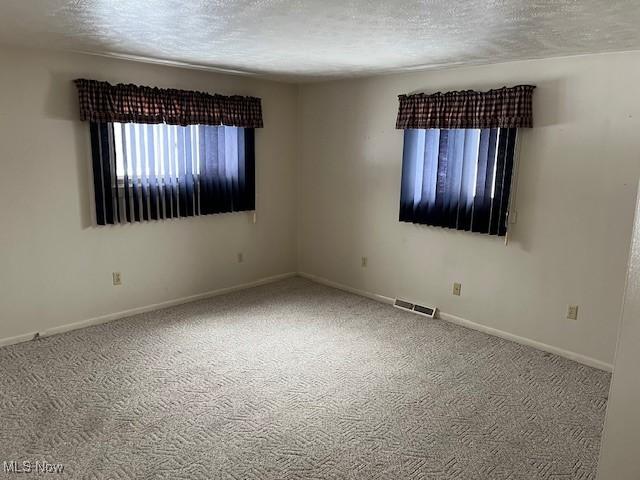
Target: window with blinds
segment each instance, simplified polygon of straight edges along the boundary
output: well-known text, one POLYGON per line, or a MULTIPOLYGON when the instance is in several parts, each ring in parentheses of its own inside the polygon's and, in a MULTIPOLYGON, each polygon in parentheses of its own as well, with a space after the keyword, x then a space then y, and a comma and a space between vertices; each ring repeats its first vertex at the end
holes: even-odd
POLYGON ((400 221, 430 225, 502 236, 506 236, 517 128, 487 128, 483 129, 405 129, 404 142, 400 213, 400 221))
POLYGON ((228 126, 198 125, 181 126, 164 124, 147 124, 104 122, 91 122, 91 136, 97 223, 101 225, 211 214, 255 209, 255 176, 254 129, 228 126))

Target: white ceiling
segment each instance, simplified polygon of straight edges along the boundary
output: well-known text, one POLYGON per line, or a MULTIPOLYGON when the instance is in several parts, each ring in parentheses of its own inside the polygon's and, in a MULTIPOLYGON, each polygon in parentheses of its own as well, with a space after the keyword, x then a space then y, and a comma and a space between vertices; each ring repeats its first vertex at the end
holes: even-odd
POLYGON ((285 80, 299 81, 356 76, 450 65, 492 63, 514 60, 602 52, 640 49, 640 0, 252 0, 0 0, 0 43, 80 51, 177 63, 210 68, 237 70, 285 80))

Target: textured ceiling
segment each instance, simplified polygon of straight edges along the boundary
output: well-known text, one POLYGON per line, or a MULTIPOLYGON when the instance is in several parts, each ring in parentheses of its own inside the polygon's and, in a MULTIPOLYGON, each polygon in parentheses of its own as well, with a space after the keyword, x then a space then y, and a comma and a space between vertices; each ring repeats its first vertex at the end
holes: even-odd
POLYGON ((0 43, 71 50, 188 64, 196 66, 235 70, 295 81, 363 75, 462 64, 494 63, 513 60, 613 51, 640 49, 640 0, 634 0, 358 0, 0 0, 0 43))

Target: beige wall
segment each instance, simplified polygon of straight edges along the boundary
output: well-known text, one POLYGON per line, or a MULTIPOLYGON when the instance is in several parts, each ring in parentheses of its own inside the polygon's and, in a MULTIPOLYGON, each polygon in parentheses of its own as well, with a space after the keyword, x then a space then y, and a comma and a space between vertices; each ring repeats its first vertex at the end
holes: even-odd
POLYGON ((628 251, 635 184, 640 173, 640 99, 625 94, 640 82, 640 53, 612 54, 514 63, 294 86, 254 79, 81 55, 0 48, 0 163, 0 340, 297 270, 369 292, 436 305, 445 312, 606 364, 612 362, 628 251), (253 226, 247 214, 232 214, 112 227, 92 227, 88 126, 78 121, 77 102, 71 79, 79 77, 263 97, 266 127, 257 132, 257 183, 258 223, 253 226), (522 132, 519 179, 516 196, 517 218, 507 247, 501 239, 397 222, 403 133, 394 129, 398 93, 493 87, 527 82, 538 85, 535 95, 536 128, 522 132), (568 303, 581 305, 578 322, 564 319, 568 303), (111 286, 111 271, 122 271, 124 285, 111 286), (461 298, 450 295, 452 281, 463 283, 461 298), (360 256, 369 257, 368 268, 360 268, 360 256), (244 251, 245 263, 238 265, 235 254, 244 251))
POLYGON ((477 323, 610 365, 613 359, 631 230, 636 183, 640 172, 640 96, 627 94, 640 84, 640 53, 626 53, 521 62, 305 85, 300 92, 301 162, 299 169, 299 270, 365 291, 422 302, 477 323), (513 225, 508 247, 498 238, 398 222, 402 145, 402 132, 394 129, 398 94, 419 91, 431 92, 470 88, 483 89, 531 82, 538 86, 534 96, 535 128, 521 133, 520 171, 516 197, 517 223, 513 225), (565 320, 567 304, 579 304, 579 321, 565 320), (450 295, 453 281, 462 282, 462 297, 450 295), (368 256, 369 266, 361 269, 361 256, 368 256))
POLYGON ((637 454, 640 443, 640 383, 638 379, 638 367, 640 363, 640 195, 639 193, 635 219, 635 224, 628 270, 626 290, 615 361, 615 367, 607 409, 606 419, 598 469, 598 480, 638 480, 640 476, 640 459, 637 454))
POLYGON ((0 233, 0 340, 138 307, 153 304, 296 270, 295 245, 295 140, 297 88, 293 86, 240 77, 72 54, 58 54, 28 50, 0 48, 0 233), (110 227, 91 227, 88 125, 79 121, 76 93, 71 80, 78 77, 263 97, 265 128, 256 132, 258 224, 253 225, 248 214, 230 214, 110 227), (111 271, 122 271, 123 286, 112 287, 111 271), (237 264, 236 254, 244 251, 245 263, 237 264))

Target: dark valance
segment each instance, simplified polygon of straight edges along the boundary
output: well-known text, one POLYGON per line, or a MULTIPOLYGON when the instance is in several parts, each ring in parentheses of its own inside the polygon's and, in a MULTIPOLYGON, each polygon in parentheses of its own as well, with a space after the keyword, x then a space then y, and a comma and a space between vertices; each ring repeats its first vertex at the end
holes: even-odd
POLYGON ((399 108, 396 125, 396 129, 412 129, 501 128, 516 128, 525 127, 529 128, 533 126, 532 103, 532 97, 535 86, 527 85, 520 85, 510 88, 505 87, 484 92, 470 90, 462 91, 454 91, 445 93, 404 95, 399 95, 399 108))
POLYGON ((140 86, 125 84, 112 85, 106 82, 82 79, 76 79, 75 83, 78 90, 80 109, 80 119, 96 122, 109 122, 154 124, 163 123, 175 125, 222 125, 249 128, 263 128, 261 99, 253 97, 213 95, 201 92, 140 86))

